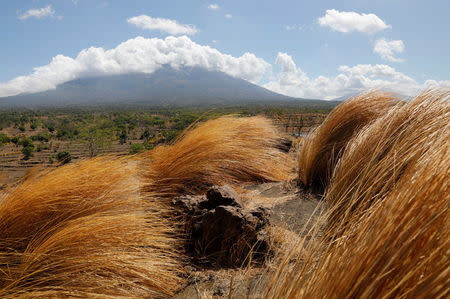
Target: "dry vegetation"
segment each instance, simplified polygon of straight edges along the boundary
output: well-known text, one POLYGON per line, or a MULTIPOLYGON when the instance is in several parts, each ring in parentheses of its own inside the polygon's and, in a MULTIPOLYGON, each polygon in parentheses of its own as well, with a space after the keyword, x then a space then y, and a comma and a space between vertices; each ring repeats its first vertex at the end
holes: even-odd
POLYGON ((156 297, 171 295, 182 284, 181 273, 181 259, 177 252, 177 241, 173 236, 173 225, 167 217, 167 208, 160 202, 150 198, 144 200, 140 198, 139 181, 136 177, 136 168, 129 160, 104 157, 67 165, 50 172, 36 175, 29 178, 17 187, 3 192, 0 199, 0 296, 54 297, 73 296, 89 297, 96 296, 116 296, 133 297, 150 295, 156 297))
POLYGON ((450 263, 448 257, 450 249, 449 209, 450 155, 450 108, 448 91, 428 91, 406 104, 395 108, 356 135, 349 143, 337 168, 329 191, 326 196, 332 208, 325 217, 328 222, 328 234, 314 242, 306 242, 314 239, 319 229, 318 223, 314 228, 287 257, 276 273, 266 293, 266 297, 281 298, 327 298, 331 297, 372 298, 444 298, 449 295, 448 281, 450 274, 450 263), (294 266, 287 262, 295 257, 294 266), (336 238, 330 240, 330 234, 336 238))
MULTIPOLYGON (((82 297, 170 297, 185 284, 183 251, 179 251, 183 240, 168 199, 180 194, 201 194, 213 185, 290 180, 294 161, 280 149, 280 134, 267 119, 260 117, 241 118, 222 117, 197 125, 188 130, 171 145, 161 146, 149 152, 125 159, 103 157, 66 165, 51 171, 32 174, 17 186, 0 192, 0 296, 51 297, 77 296, 82 297)), ((355 97, 336 108, 313 134, 307 137, 299 157, 299 180, 306 186, 327 187, 324 204, 328 206, 328 211, 303 227, 310 229, 296 236, 300 239, 296 247, 284 246, 284 258, 273 259, 268 270, 269 283, 246 295, 270 298, 330 298, 356 297, 444 298, 449 295, 450 261, 449 195, 450 191, 450 91, 429 91, 406 103, 399 103, 393 95, 379 92, 372 92, 355 97)), ((272 244, 284 242, 274 238, 272 244)))
POLYGON ((315 130, 311 131, 305 139, 298 158, 299 174, 299 179, 302 184, 307 187, 313 187, 321 190, 327 186, 332 174, 332 170, 337 162, 344 148, 355 132, 385 113, 398 101, 394 95, 389 93, 375 91, 369 93, 356 96, 342 103, 331 112, 320 126, 315 130))
MULTIPOLYGON (((417 97, 409 103, 397 106, 358 133, 350 142, 336 168, 332 182, 326 196, 331 212, 329 222, 330 226, 343 226, 346 222, 353 223, 358 221, 358 217, 372 202, 376 202, 397 187, 398 181, 406 174, 408 169, 418 170, 416 163, 421 159, 433 153, 428 153, 441 136, 449 137, 450 103, 445 99, 449 92, 437 92, 429 91, 417 97)), ((441 145, 445 147, 445 142, 441 145)))
POLYGON ((17 186, 2 191, 0 202, 0 296, 5 297, 25 296, 30 297, 63 297, 67 296, 96 297, 114 296, 135 297, 163 297, 171 295, 183 285, 182 266, 183 257, 179 254, 181 235, 173 218, 167 198, 180 192, 190 193, 203 190, 209 185, 227 182, 286 180, 292 165, 287 155, 279 149, 280 135, 267 119, 260 117, 245 118, 224 117, 205 123, 190 131, 173 145, 158 148, 149 154, 140 155, 133 159, 119 159, 108 156, 84 161, 60 167, 53 171, 39 172, 32 174, 17 186), (146 184, 145 190, 141 189, 143 177, 146 184))
POLYGON ((212 185, 218 185, 226 183, 233 184, 248 182, 281 181, 290 178, 293 162, 290 157, 279 149, 282 140, 278 131, 274 128, 269 120, 263 117, 238 118, 234 117, 223 117, 201 124, 180 137, 174 145, 162 146, 148 153, 148 164, 146 176, 149 190, 156 190, 169 197, 178 194, 194 194, 204 192, 212 185))

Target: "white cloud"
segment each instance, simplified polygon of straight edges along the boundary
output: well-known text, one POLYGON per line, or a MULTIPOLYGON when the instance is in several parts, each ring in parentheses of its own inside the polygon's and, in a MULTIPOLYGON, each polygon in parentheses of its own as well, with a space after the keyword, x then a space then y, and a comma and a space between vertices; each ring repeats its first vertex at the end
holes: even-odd
POLYGON ((213 10, 219 10, 220 8, 221 7, 217 4, 210 4, 209 6, 208 4, 208 9, 213 10))
POLYGON ((78 3, 78 0, 72 0, 73 3, 76 7, 78 3))
POLYGON ((20 20, 24 20, 30 18, 34 18, 41 19, 47 17, 55 17, 55 11, 52 7, 51 5, 46 6, 46 7, 38 9, 31 9, 27 11, 23 14, 18 17, 20 20))
POLYGON ((223 72, 235 77, 241 78, 254 83, 258 83, 271 65, 251 53, 246 53, 239 57, 224 54, 213 48, 195 43, 186 36, 176 37, 170 36, 164 39, 136 37, 119 44, 116 48, 108 50, 94 47, 82 50, 75 58, 59 55, 55 56, 49 64, 35 68, 30 75, 17 77, 5 83, 0 83, 0 97, 9 96, 27 92, 37 92, 55 88, 59 84, 81 77, 106 74, 119 74, 141 72, 150 74, 166 65, 174 68, 189 67, 200 67, 205 69, 223 72))
POLYGON ((302 26, 298 25, 287 25, 286 24, 285 29, 289 31, 296 30, 302 31, 300 30, 302 30, 302 26))
POLYGON ((305 98, 331 99, 371 89, 378 88, 395 92, 406 95, 414 95, 424 89, 431 87, 444 87, 448 88, 450 85, 450 80, 442 81, 427 80, 424 84, 420 84, 410 77, 402 73, 387 65, 379 65, 361 64, 351 67, 344 65, 338 68, 340 74, 334 77, 319 76, 315 78, 308 77, 307 74, 297 67, 291 56, 285 53, 278 53, 276 60, 276 64, 280 66, 281 72, 271 81, 262 86, 276 92, 289 96, 305 98))
POLYGON ((127 19, 127 22, 134 25, 139 28, 149 30, 159 30, 174 35, 184 34, 191 35, 196 34, 198 31, 195 26, 191 25, 187 25, 179 24, 177 21, 163 18, 153 18, 146 15, 140 15, 127 19))
POLYGON ((229 19, 233 17, 232 16, 231 14, 225 14, 225 16, 224 17, 229 19))
POLYGON ((379 54, 382 59, 394 62, 403 62, 404 60, 400 58, 396 58, 395 55, 397 53, 402 53, 404 50, 404 44, 402 40, 395 40, 389 41, 384 38, 383 38, 376 40, 373 52, 379 54))
POLYGON ((377 32, 392 27, 387 24, 375 14, 367 14, 363 13, 361 14, 354 12, 341 12, 334 9, 330 9, 332 10, 327 10, 325 16, 318 18, 319 26, 327 26, 333 29, 333 30, 345 33, 356 31, 368 34, 372 34, 377 32))

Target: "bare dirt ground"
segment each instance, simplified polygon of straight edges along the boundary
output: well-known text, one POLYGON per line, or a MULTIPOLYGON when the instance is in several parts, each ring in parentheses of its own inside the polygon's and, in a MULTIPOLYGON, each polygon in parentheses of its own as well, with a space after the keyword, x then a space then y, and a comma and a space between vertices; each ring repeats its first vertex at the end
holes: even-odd
POLYGON ((248 207, 262 206, 268 209, 270 222, 269 234, 273 244, 272 253, 265 263, 244 264, 238 268, 211 268, 207 269, 196 266, 188 266, 189 284, 174 297, 178 299, 197 298, 241 298, 249 296, 256 299, 263 295, 264 288, 269 282, 271 276, 268 271, 272 270, 286 252, 297 244, 303 234, 324 210, 323 202, 316 196, 300 189, 295 186, 281 183, 264 183, 264 184, 245 186, 238 192, 248 207))

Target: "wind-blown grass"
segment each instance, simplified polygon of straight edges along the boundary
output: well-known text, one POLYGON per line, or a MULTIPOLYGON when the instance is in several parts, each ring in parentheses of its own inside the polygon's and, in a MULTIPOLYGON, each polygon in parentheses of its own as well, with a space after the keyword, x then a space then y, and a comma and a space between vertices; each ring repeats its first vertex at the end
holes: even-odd
MULTIPOLYGON (((450 216, 449 210, 450 178, 450 149, 448 133, 427 155, 416 164, 417 168, 408 170, 398 183, 398 187, 375 205, 371 206, 363 218, 352 226, 345 226, 344 237, 332 243, 328 243, 324 240, 311 246, 305 245, 305 237, 295 252, 291 253, 290 258, 297 257, 296 263, 291 267, 285 262, 273 280, 266 294, 266 298, 444 298, 448 296, 448 278, 450 274, 450 263, 448 257, 450 246, 448 220, 450 216)), ((314 232, 307 237, 315 236, 314 232)))
POLYGON ((419 158, 426 155, 436 138, 442 135, 449 134, 450 106, 448 99, 450 93, 445 91, 427 91, 406 104, 396 107, 370 125, 360 131, 350 142, 335 170, 331 185, 326 195, 331 212, 328 222, 330 227, 337 226, 341 227, 346 223, 354 223, 369 205, 385 195, 395 188, 408 167, 416 169, 415 164, 419 158))
MULTIPOLYGON (((449 292, 448 279, 450 272, 450 263, 448 257, 450 250, 449 204, 450 184, 450 121, 448 91, 428 91, 404 106, 396 108, 360 132, 349 144, 336 170, 336 176, 346 179, 343 192, 339 188, 327 195, 333 195, 330 214, 325 216, 332 224, 328 232, 340 238, 318 238, 319 224, 300 242, 298 246, 281 265, 267 289, 265 298, 274 298, 446 298, 449 292), (295 264, 290 266, 288 260, 297 257, 295 264), (359 162, 357 170, 351 167, 359 162)), ((332 180, 331 189, 335 188, 336 180, 332 180)))
POLYGON ((245 118, 224 117, 204 123, 189 131, 173 145, 158 148, 151 152, 137 156, 134 160, 103 157, 63 166, 51 171, 33 173, 14 188, 2 192, 0 199, 0 297, 55 297, 73 296, 84 297, 164 297, 172 295, 183 284, 182 269, 183 256, 179 253, 181 233, 166 198, 176 194, 202 192, 214 184, 283 180, 291 176, 292 164, 288 155, 280 150, 280 135, 267 119, 260 117, 245 118))
POLYGON ((292 159, 279 149, 281 140, 280 134, 267 118, 259 117, 240 118, 227 116, 203 123, 188 131, 172 145, 159 147, 147 154, 146 176, 148 184, 147 190, 156 190, 169 197, 178 194, 192 194, 204 192, 211 186, 225 183, 234 184, 248 182, 282 181, 291 177, 292 159))
POLYGON ((52 171, 30 177, 16 188, 4 191, 0 198, 0 297, 24 296, 29 297, 67 296, 94 297, 120 296, 127 297, 161 297, 171 295, 182 283, 180 258, 177 252, 178 244, 174 235, 174 224, 167 218, 169 213, 164 203, 150 198, 143 200, 140 194, 140 186, 136 167, 132 162, 111 157, 103 157, 64 166, 52 171))
POLYGON ((398 101, 393 94, 378 91, 375 91, 353 97, 337 106, 327 117, 321 125, 310 133, 304 140, 298 159, 299 175, 299 180, 305 187, 311 187, 321 190, 327 186, 332 174, 333 169, 339 159, 343 149, 347 144, 351 137, 363 127, 385 113, 398 101))

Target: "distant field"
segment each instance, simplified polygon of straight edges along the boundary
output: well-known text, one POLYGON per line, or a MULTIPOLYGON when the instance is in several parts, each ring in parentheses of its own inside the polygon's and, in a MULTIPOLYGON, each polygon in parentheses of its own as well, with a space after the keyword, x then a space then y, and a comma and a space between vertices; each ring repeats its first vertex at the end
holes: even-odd
POLYGON ((193 123, 228 114, 235 114, 244 116, 257 115, 264 115, 269 117, 280 130, 294 137, 306 134, 313 127, 321 123, 331 108, 288 105, 251 105, 239 107, 231 107, 165 108, 132 108, 120 109, 116 107, 103 108, 97 107, 83 107, 54 109, 14 109, 0 111, 0 188, 16 181, 25 175, 31 169, 38 167, 51 167, 59 164, 57 157, 58 153, 66 151, 70 153, 73 160, 104 154, 124 155, 152 148, 160 144, 170 143, 184 130, 193 123), (27 144, 32 141, 31 156, 27 159, 22 151, 27 144))

